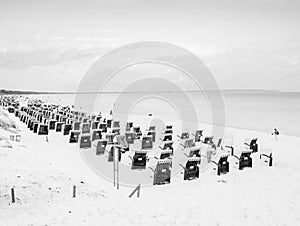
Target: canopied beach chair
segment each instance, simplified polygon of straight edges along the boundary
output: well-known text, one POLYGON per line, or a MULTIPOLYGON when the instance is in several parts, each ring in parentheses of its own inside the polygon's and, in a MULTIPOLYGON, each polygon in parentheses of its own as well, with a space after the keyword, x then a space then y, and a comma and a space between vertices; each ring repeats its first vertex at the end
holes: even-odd
POLYGON ((112 130, 112 134, 113 133, 117 135, 121 134, 120 133, 120 128, 113 128, 112 130))
POLYGON ((240 161, 238 162, 239 168, 239 170, 241 170, 245 168, 246 167, 250 167, 251 169, 252 165, 252 159, 251 155, 252 151, 251 149, 244 149, 246 150, 242 150, 241 155, 239 157, 236 155, 233 156, 240 161))
POLYGON ((30 125, 30 130, 33 130, 33 133, 38 133, 39 124, 36 120, 36 122, 32 122, 31 127, 30 125))
POLYGON ((225 154, 221 154, 218 158, 217 161, 210 161, 213 163, 217 166, 217 175, 220 176, 221 174, 225 174, 229 173, 229 165, 228 158, 229 154, 227 153, 223 153, 225 154))
POLYGON ((98 129, 98 127, 99 121, 93 121, 92 124, 92 129, 98 129))
POLYGON ((155 131, 156 127, 157 126, 149 126, 148 131, 155 131))
POLYGON ((80 138, 80 145, 79 143, 80 148, 91 148, 91 136, 87 134, 85 135, 81 135, 80 138))
POLYGON ((100 122, 99 127, 100 130, 102 130, 102 132, 106 133, 107 131, 107 124, 103 122, 100 122))
POLYGON ((76 130, 80 130, 81 126, 81 122, 79 121, 75 121, 74 124, 74 128, 72 129, 76 130))
POLYGON ((114 137, 117 135, 113 133, 107 133, 105 136, 105 138, 108 142, 108 144, 113 144, 114 142, 114 137))
POLYGON ((120 128, 120 121, 113 121, 112 128, 120 128))
POLYGON ((208 144, 213 144, 213 136, 207 136, 206 138, 205 136, 203 143, 208 144))
POLYGON ((182 140, 190 138, 189 137, 189 133, 187 132, 182 132, 180 136, 178 134, 177 136, 182 140))
POLYGON ((62 122, 57 122, 56 125, 56 132, 62 132, 62 128, 64 123, 62 122))
POLYGON ((72 130, 72 124, 65 124, 64 127, 63 131, 63 135, 69 135, 71 130, 72 130))
POLYGON ((257 142, 258 138, 252 138, 254 139, 249 140, 251 139, 246 139, 244 143, 244 144, 252 150, 252 152, 258 152, 258 146, 257 142))
POLYGON ((152 149, 153 147, 152 136, 143 136, 142 139, 142 149, 145 150, 152 149))
POLYGON ((70 131, 70 136, 69 143, 78 143, 80 134, 80 131, 70 131))
POLYGON ((112 121, 114 120, 110 119, 108 119, 106 120, 107 128, 112 128, 112 121))
POLYGON ((197 147, 191 147, 193 148, 189 148, 188 151, 189 152, 187 156, 188 157, 199 157, 200 159, 201 155, 201 148, 197 147))
POLYGON ((142 133, 139 126, 135 126, 134 128, 133 126, 133 131, 135 135, 135 139, 140 139, 140 138, 142 135, 142 133))
POLYGON ((49 123, 49 130, 55 130, 56 122, 58 121, 54 120, 50 120, 49 123))
POLYGON ((198 157, 191 157, 193 158, 188 158, 187 162, 186 162, 185 166, 186 167, 182 166, 184 169, 184 180, 190 180, 194 179, 199 178, 199 166, 200 158, 198 157))
POLYGON ((268 153, 261 153, 260 155, 260 159, 262 159, 266 162, 267 162, 270 167, 273 165, 273 154, 271 151, 270 153, 266 154, 268 153))
POLYGON ((125 137, 128 144, 134 144, 134 133, 132 132, 125 132, 125 137))
POLYGON ((158 158, 162 159, 166 159, 171 158, 172 154, 172 150, 170 149, 165 149, 167 150, 162 150, 160 154, 160 157, 158 158))
POLYGON ((160 140, 165 141, 172 141, 172 137, 173 139, 172 134, 163 134, 163 138, 160 140))
POLYGON ((98 140, 102 139, 102 134, 100 129, 95 129, 93 130, 92 131, 92 141, 98 140))
POLYGON ((164 141, 162 146, 160 146, 158 147, 162 150, 172 150, 172 154, 173 152, 173 141, 164 141))
POLYGON ((82 134, 86 133, 90 133, 90 124, 88 123, 83 123, 82 126, 82 134))
POLYGON ((46 124, 40 124, 39 127, 38 131, 38 135, 48 135, 49 131, 48 129, 48 125, 46 124))
POLYGON ((107 140, 101 139, 103 140, 99 140, 96 147, 96 155, 104 155, 106 148, 107 144, 107 140))
POLYGON ((163 159, 165 160, 158 160, 156 166, 156 167, 154 171, 154 176, 153 185, 157 185, 170 183, 171 181, 171 166, 172 160, 168 159, 163 159))
POLYGON ((143 150, 137 150, 139 151, 135 151, 135 153, 133 157, 132 158, 132 162, 131 169, 144 169, 146 168, 147 158, 147 151, 143 150))
POLYGON ((127 122, 126 125, 126 129, 125 130, 126 132, 130 132, 132 127, 133 127, 133 122, 127 122))

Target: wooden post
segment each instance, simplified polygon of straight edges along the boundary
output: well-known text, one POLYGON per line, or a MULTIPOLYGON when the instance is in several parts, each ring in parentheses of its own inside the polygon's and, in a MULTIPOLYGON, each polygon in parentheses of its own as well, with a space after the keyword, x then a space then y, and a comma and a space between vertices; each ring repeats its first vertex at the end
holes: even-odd
POLYGON ((129 196, 130 199, 137 191, 137 196, 139 199, 140 195, 140 191, 141 185, 139 184, 133 191, 129 196))
POLYGON ((76 196, 76 186, 74 184, 73 189, 73 198, 77 197, 76 196))
POLYGON ((14 188, 11 188, 11 191, 12 203, 15 203, 15 195, 14 188))

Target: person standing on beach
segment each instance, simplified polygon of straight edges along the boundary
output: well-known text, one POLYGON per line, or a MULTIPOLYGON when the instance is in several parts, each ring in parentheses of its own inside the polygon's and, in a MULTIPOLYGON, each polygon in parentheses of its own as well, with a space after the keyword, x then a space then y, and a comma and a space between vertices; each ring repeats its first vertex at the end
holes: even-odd
POLYGON ((278 140, 279 131, 275 128, 274 129, 274 130, 271 135, 273 135, 274 136, 276 141, 278 140))

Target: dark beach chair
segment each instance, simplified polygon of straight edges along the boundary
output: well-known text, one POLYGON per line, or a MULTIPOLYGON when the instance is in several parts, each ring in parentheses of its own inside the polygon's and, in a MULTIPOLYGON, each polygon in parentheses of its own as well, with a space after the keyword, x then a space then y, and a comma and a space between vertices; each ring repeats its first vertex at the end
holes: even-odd
POLYGON ((106 148, 107 144, 107 140, 102 140, 104 139, 100 140, 99 140, 96 147, 96 155, 104 155, 106 148))
POLYGON ((171 129, 165 129, 164 134, 173 134, 173 130, 171 129))
POLYGON ((71 130, 72 130, 72 124, 65 124, 64 127, 63 131, 63 135, 69 135, 71 130))
POLYGON ((172 134, 163 134, 163 138, 160 140, 165 141, 172 141, 172 137, 173 139, 172 134))
POLYGON ((108 144, 112 144, 115 142, 113 141, 115 136, 117 135, 113 133, 107 133, 105 136, 105 138, 108 142, 108 144))
POLYGON ((156 166, 156 167, 154 171, 154 176, 153 185, 157 185, 166 184, 171 182, 171 165, 172 161, 169 159, 165 159, 163 160, 158 160, 156 166))
POLYGON ((233 156, 240 161, 238 163, 239 165, 239 170, 241 170, 245 168, 245 167, 249 167, 252 168, 252 158, 251 156, 252 150, 248 149, 250 150, 243 150, 241 153, 240 157, 239 157, 236 155, 233 156))
POLYGON ((113 121, 112 128, 120 128, 120 121, 113 121))
POLYGON ((112 128, 112 121, 114 120, 110 119, 107 119, 106 122, 107 128, 112 128))
POLYGON ((166 128, 166 130, 172 130, 173 128, 173 126, 171 125, 167 125, 166 128))
POLYGON ((80 134, 80 131, 70 131, 70 136, 69 143, 78 143, 80 134))
POLYGON ((162 150, 160 154, 160 159, 166 159, 171 158, 172 154, 172 150, 170 149, 165 149, 167 150, 162 150))
POLYGON ((217 175, 220 176, 221 174, 225 174, 229 173, 229 165, 228 158, 229 154, 224 154, 220 156, 217 162, 215 161, 210 161, 213 163, 217 166, 217 175))
POLYGON ((135 151, 135 153, 132 159, 132 162, 131 169, 144 169, 146 168, 147 158, 147 151, 141 150, 137 150, 139 151, 135 151))
POLYGON ((120 133, 120 128, 113 128, 112 130, 112 134, 113 133, 117 135, 121 134, 120 133))
POLYGON ((49 123, 49 130, 55 130, 56 122, 58 121, 54 120, 50 120, 49 123))
POLYGON ((189 133, 187 132, 182 132, 180 136, 178 134, 177 136, 182 140, 190 138, 189 137, 189 133))
POLYGON ((127 122, 126 125, 126 132, 130 132, 132 127, 133 127, 133 122, 127 122))
POLYGON ((57 122, 56 125, 56 132, 62 132, 62 128, 64 123, 62 122, 57 122))
POLYGON ((97 121, 93 121, 92 124, 92 129, 98 129, 98 126, 99 122, 97 121))
POLYGON ((135 139, 140 139, 140 138, 142 135, 142 133, 139 126, 135 126, 137 127, 133 127, 133 131, 135 135, 135 139))
POLYGON ((253 139, 249 142, 247 139, 244 143, 244 144, 251 149, 253 153, 258 152, 258 146, 257 142, 258 138, 255 138, 253 139))
POLYGON ((143 136, 142 139, 142 149, 145 150, 152 149, 153 147, 152 136, 143 136))
POLYGON ((81 135, 80 138, 80 145, 79 143, 80 148, 91 148, 91 136, 89 135, 81 135))
POLYGON ((147 132, 147 136, 151 136, 152 138, 152 142, 155 142, 156 138, 156 132, 153 130, 151 130, 147 132))
POLYGON ((268 154, 266 154, 262 153, 261 155, 260 153, 260 159, 265 158, 263 159, 268 159, 266 160, 264 161, 269 163, 267 164, 271 167, 273 164, 273 157, 272 153, 268 154))
POLYGON ((48 135, 49 131, 48 129, 48 125, 46 124, 40 124, 39 127, 38 131, 38 135, 48 135))
POLYGON ((38 133, 39 123, 37 122, 33 122, 31 128, 30 126, 30 130, 33 130, 33 133, 38 133))
POLYGON ((188 158, 187 162, 186 163, 185 167, 184 167, 181 165, 184 169, 184 180, 192 180, 198 178, 199 178, 199 166, 200 158, 196 157, 191 157, 193 158, 188 158))
POLYGON ((102 138, 101 130, 99 129, 95 129, 93 130, 92 131, 92 141, 97 140, 103 139, 102 138))
POLYGON ((101 132, 105 132, 106 134, 107 130, 107 124, 102 122, 102 123, 99 124, 99 129, 103 131, 101 132))

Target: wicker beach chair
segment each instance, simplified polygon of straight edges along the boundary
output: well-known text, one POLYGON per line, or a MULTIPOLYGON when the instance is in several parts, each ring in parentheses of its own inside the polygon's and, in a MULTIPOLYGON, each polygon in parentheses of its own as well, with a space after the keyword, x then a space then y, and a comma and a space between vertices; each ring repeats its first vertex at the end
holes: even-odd
POLYGON ((102 134, 100 129, 95 129, 93 130, 92 131, 92 141, 98 140, 102 139, 102 134))
POLYGON ((158 160, 156 166, 155 171, 154 169, 154 174, 153 185, 157 185, 166 184, 171 182, 171 165, 172 161, 169 159, 165 159, 163 160, 158 160))
POLYGON ((133 157, 132 156, 132 160, 131 169, 144 169, 146 168, 147 160, 147 151, 143 150, 137 150, 139 151, 135 151, 135 153, 133 157))
POLYGON ((251 158, 252 150, 250 149, 246 149, 242 151, 239 157, 236 155, 233 156, 240 161, 238 161, 239 169, 240 170, 241 170, 245 168, 246 167, 250 167, 251 169, 252 165, 252 156, 251 158))
POLYGON ((89 135, 81 135, 80 138, 80 145, 79 143, 80 148, 91 148, 91 136, 89 135))
POLYGON ((190 180, 194 179, 199 178, 199 166, 200 158, 198 157, 191 157, 193 158, 188 158, 188 159, 184 168, 184 180, 190 180))
POLYGON ((96 155, 104 155, 106 148, 107 144, 107 140, 101 139, 103 140, 99 140, 96 147, 96 155))
POLYGON ((80 131, 70 131, 70 136, 69 143, 78 143, 80 134, 80 131))

